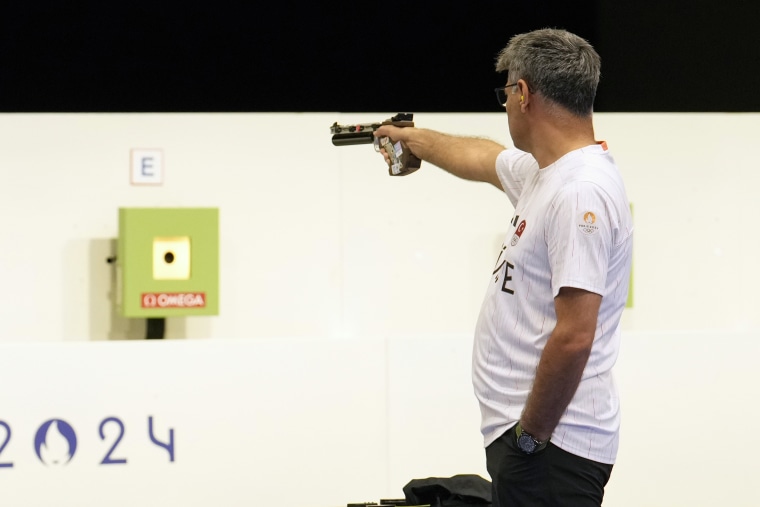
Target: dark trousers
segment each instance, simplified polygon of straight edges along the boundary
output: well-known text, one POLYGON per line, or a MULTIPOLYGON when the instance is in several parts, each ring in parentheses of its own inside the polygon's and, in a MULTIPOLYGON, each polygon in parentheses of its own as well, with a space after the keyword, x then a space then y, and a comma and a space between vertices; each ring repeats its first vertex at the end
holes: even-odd
POLYGON ((533 455, 527 455, 520 451, 516 443, 514 426, 498 439, 486 448, 487 469, 492 481, 493 493, 493 507, 599 507, 602 502, 605 487, 614 466, 597 462, 566 452, 550 442, 546 448, 533 455))

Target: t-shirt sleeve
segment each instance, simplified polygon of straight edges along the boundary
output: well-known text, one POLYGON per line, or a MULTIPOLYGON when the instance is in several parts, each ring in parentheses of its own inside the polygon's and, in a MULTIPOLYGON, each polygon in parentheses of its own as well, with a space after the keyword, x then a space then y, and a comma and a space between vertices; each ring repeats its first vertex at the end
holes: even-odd
POLYGON ((552 290, 555 298, 561 287, 572 287, 586 290, 604 296, 612 242, 612 230, 609 204, 607 194, 597 185, 590 182, 575 182, 563 188, 554 199, 547 214, 546 238, 552 275, 552 290))
POLYGON ((497 158, 496 165, 496 171, 502 186, 513 206, 517 206, 517 201, 522 192, 527 176, 532 171, 538 170, 538 166, 534 158, 528 153, 515 148, 510 148, 501 152, 497 158))

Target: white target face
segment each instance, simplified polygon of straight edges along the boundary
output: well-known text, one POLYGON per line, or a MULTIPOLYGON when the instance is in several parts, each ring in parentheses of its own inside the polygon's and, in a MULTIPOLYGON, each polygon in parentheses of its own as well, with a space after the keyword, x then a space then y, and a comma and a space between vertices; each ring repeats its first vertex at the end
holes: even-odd
POLYGON ((153 245, 153 278, 157 280, 186 280, 190 278, 191 270, 191 246, 189 237, 175 237, 171 238, 154 238, 153 245))

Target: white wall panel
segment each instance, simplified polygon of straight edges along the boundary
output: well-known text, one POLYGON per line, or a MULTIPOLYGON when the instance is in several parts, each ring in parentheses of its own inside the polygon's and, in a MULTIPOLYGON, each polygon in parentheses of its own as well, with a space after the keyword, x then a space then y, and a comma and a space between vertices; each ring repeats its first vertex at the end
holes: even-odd
MULTIPOLYGON (((386 365, 384 344, 374 341, 278 340, 180 340, 130 342, 11 345, 0 345, 0 419, 12 429, 9 440, 5 429, 0 427, 1 462, 14 465, 0 469, 2 505, 121 506, 183 505, 187 506, 272 504, 287 505, 340 505, 386 487, 386 365), (35 453, 35 433, 49 419, 61 419, 73 427, 78 442, 73 456, 65 465, 44 464, 35 453), (174 430, 174 462, 166 450, 150 442, 147 417, 154 416, 154 437, 168 444, 170 428, 174 430), (103 421, 114 416, 123 424, 123 439, 117 422, 105 423, 103 440, 98 432, 103 421), (100 464, 115 444, 111 458, 127 460, 122 464, 100 464)), ((60 433, 47 431, 47 448, 59 451, 60 433)), ((61 455, 68 454, 70 447, 64 440, 61 455)))
MULTIPOLYGON (((119 206, 219 206, 221 225, 221 315, 213 318, 169 319, 168 332, 170 338, 305 336, 374 337, 408 333, 467 333, 473 328, 488 271, 512 208, 506 199, 487 185, 460 181, 427 164, 409 177, 391 178, 371 145, 336 148, 330 142, 329 126, 333 121, 356 122, 383 120, 390 113, 333 114, 87 114, 0 115, 0 159, 3 247, 0 251, 1 307, 7 310, 0 324, 0 340, 95 340, 142 337, 142 323, 121 320, 110 310, 111 269, 103 260, 113 253, 119 206), (158 187, 138 187, 129 185, 129 149, 154 146, 165 150, 165 185, 158 187)), ((752 233, 760 207, 755 190, 760 182, 760 169, 751 149, 760 127, 760 114, 597 114, 597 137, 607 140, 623 172, 635 213, 635 307, 623 316, 626 330, 756 329, 759 325, 754 288, 760 281, 754 254, 760 247, 758 235, 752 233)), ((485 136, 508 144, 505 115, 495 114, 416 114, 417 124, 460 135, 485 136)))
POLYGON ((448 477, 458 474, 477 474, 488 479, 482 437, 480 433, 480 413, 470 381, 472 340, 469 335, 459 336, 440 335, 432 338, 401 337, 390 341, 388 346, 389 378, 388 390, 389 400, 389 484, 401 492, 404 485, 413 479, 431 477, 448 477))
MULTIPOLYGON (((276 502, 284 507, 338 507, 347 503, 403 496, 403 486, 411 479, 473 472, 487 478, 477 408, 470 384, 470 337, 455 335, 428 337, 410 335, 384 340, 323 339, 183 340, 95 343, 0 344, 0 420, 11 429, 10 439, 0 426, 0 463, 14 466, 0 468, 2 505, 54 505, 83 507, 104 505, 245 505, 276 502), (77 451, 67 466, 44 465, 35 453, 35 434, 43 422, 55 418, 68 422, 77 431, 77 451), (149 442, 147 417, 153 415, 157 440, 167 441, 169 429, 174 429, 175 461, 170 463, 167 451, 149 442), (109 416, 121 420, 125 433, 110 457, 128 460, 126 464, 100 465, 119 434, 116 423, 107 423, 101 439, 98 428, 109 416)), ((760 353, 760 335, 756 332, 626 332, 616 374, 624 407, 620 454, 607 490, 605 505, 710 507, 715 504, 754 507, 760 500, 753 482, 760 442, 753 425, 758 418, 755 359, 760 353)))
POLYGON ((754 483, 757 469, 754 458, 760 450, 760 437, 755 429, 760 410, 756 402, 758 379, 756 362, 760 354, 760 333, 756 332, 630 332, 624 334, 622 351, 616 369, 616 378, 620 388, 623 419, 618 461, 607 489, 605 506, 674 506, 707 507, 715 505, 750 506, 760 505, 760 493, 754 483))

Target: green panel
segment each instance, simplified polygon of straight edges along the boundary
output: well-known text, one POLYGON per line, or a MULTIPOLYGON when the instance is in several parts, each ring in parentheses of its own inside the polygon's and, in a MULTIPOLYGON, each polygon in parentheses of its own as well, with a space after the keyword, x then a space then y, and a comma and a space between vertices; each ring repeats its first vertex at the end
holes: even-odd
MULTIPOLYGON (((117 305, 120 314, 126 317, 154 318, 193 315, 219 315, 219 212, 217 208, 120 208, 117 266, 121 298, 117 305), (180 238, 185 242, 176 242, 181 252, 183 243, 188 252, 186 256, 176 256, 189 260, 189 275, 170 279, 157 279, 154 275, 154 242, 159 247, 167 243, 163 240, 180 238)), ((158 256, 165 259, 164 267, 177 266, 172 256, 166 257, 158 256)))

